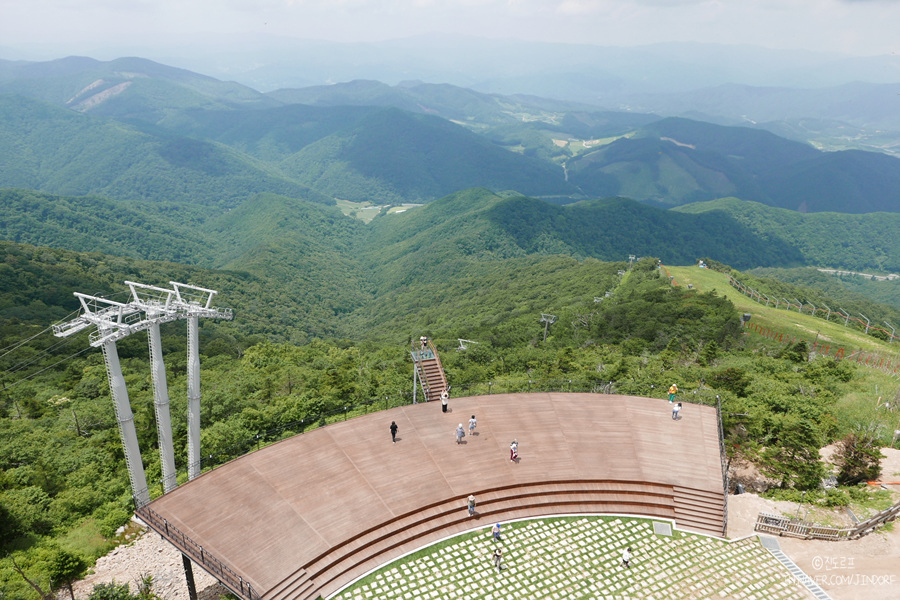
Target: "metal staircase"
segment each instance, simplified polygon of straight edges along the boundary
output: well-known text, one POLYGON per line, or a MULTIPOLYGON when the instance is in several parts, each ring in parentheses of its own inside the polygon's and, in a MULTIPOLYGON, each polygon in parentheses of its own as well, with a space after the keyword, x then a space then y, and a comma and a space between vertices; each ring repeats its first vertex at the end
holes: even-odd
POLYGON ((438 400, 443 392, 449 389, 446 376, 442 366, 437 352, 430 339, 423 343, 414 339, 411 348, 411 353, 414 363, 414 381, 413 398, 416 403, 420 384, 426 401, 438 400))

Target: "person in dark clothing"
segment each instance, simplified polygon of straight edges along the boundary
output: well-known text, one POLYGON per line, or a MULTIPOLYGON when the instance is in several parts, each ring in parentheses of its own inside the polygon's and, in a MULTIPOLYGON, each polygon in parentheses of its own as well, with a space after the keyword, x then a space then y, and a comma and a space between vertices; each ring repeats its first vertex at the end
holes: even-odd
POLYGON ((392 421, 390 428, 390 430, 392 438, 392 442, 396 444, 396 436, 398 429, 398 427, 395 421, 392 421))

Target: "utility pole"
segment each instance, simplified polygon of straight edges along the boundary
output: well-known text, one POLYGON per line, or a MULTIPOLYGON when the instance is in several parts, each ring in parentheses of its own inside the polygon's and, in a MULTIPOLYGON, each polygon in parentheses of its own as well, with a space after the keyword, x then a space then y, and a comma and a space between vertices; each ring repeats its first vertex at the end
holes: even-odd
POLYGON ((844 310, 845 309, 839 308, 839 310, 845 317, 845 326, 848 326, 849 317, 849 313, 844 310))
POLYGON ((866 316, 861 313, 857 313, 861 316, 866 320, 866 324, 865 333, 868 334, 870 326, 870 320, 866 316))
POLYGON ((830 314, 832 313, 832 309, 827 305, 823 303, 823 307, 824 305, 828 312, 825 320, 829 320, 830 322, 830 314))
POLYGON ((554 323, 557 318, 555 315, 546 314, 542 313, 541 316, 540 322, 543 322, 545 324, 545 328, 543 341, 546 342, 548 332, 548 328, 550 324, 554 323))

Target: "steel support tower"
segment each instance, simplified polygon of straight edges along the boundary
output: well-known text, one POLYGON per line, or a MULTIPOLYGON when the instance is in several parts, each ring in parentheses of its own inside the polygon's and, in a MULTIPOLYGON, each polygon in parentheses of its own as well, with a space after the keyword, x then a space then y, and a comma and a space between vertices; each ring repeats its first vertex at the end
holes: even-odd
POLYGON ((216 291, 171 281, 173 288, 169 289, 127 281, 133 299, 128 304, 75 292, 82 306, 81 315, 69 321, 52 326, 57 337, 66 337, 92 327, 97 329, 89 335, 90 346, 102 348, 135 503, 138 508, 150 502, 150 497, 128 395, 117 352, 116 341, 136 332, 147 330, 160 450, 164 493, 177 486, 168 392, 159 328, 160 324, 182 318, 188 319, 189 431, 189 479, 198 475, 200 467, 199 395, 199 358, 197 321, 200 316, 227 319, 233 318, 231 310, 210 306, 216 291))

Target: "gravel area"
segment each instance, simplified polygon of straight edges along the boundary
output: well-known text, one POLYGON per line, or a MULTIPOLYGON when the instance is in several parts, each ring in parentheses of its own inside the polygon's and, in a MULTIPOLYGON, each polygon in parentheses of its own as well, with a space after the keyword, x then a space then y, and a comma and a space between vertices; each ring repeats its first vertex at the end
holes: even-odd
MULTIPOLYGON (((128 583, 132 592, 136 591, 143 575, 150 574, 153 578, 152 590, 165 600, 189 600, 181 553, 153 531, 145 531, 131 543, 119 546, 111 552, 98 560, 90 575, 73 585, 76 599, 80 600, 89 596, 95 584, 113 582, 128 583)), ((212 600, 219 597, 225 590, 219 586, 216 580, 195 564, 193 570, 196 587, 202 600, 212 600)))

